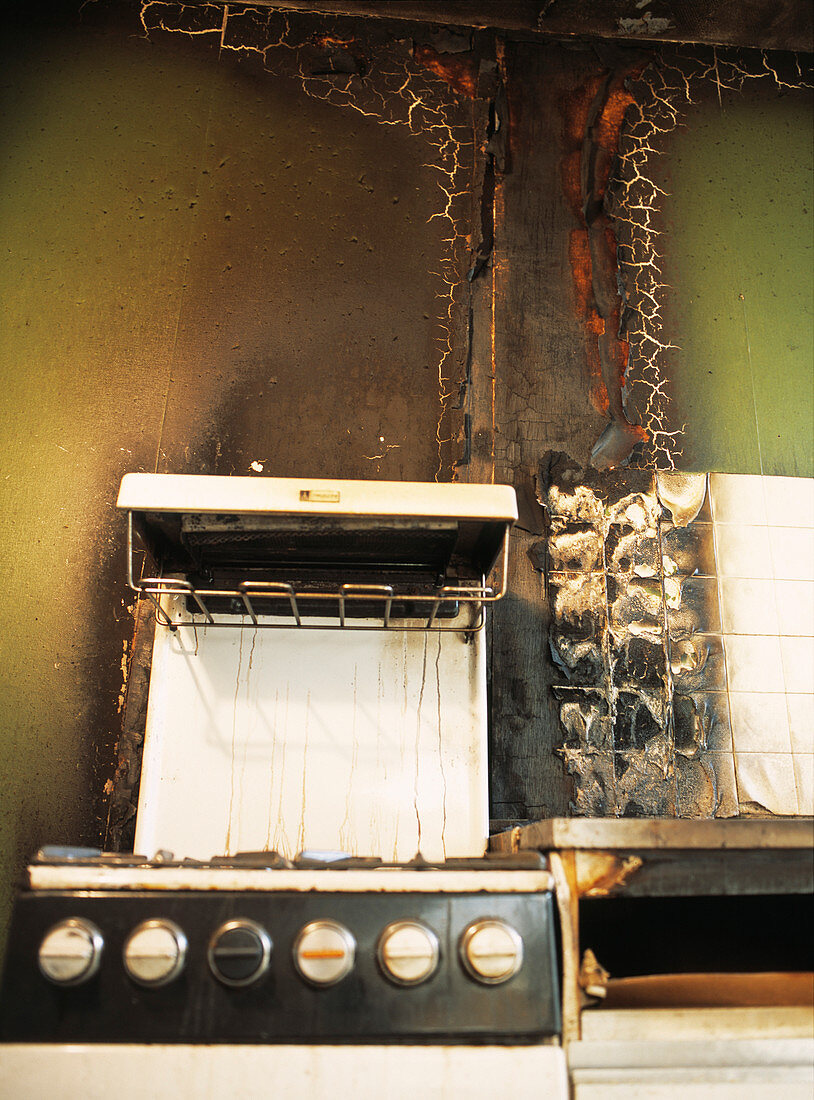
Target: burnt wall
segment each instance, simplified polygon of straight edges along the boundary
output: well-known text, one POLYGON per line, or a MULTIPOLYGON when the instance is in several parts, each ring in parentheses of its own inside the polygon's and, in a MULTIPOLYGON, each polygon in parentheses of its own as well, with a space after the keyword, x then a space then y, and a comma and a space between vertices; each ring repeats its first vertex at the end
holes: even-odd
POLYGON ((122 720, 137 743, 145 674, 142 651, 132 666, 135 607, 125 586, 124 527, 114 507, 119 480, 128 471, 448 480, 460 451, 458 399, 466 347, 455 292, 466 268, 465 232, 474 159, 472 98, 416 59, 410 37, 331 20, 246 16, 225 28, 179 22, 166 4, 153 25, 132 5, 79 4, 5 35, 2 84, 4 252, 2 267, 2 422, 0 655, 0 926, 5 925, 11 886, 24 861, 41 843, 103 843, 122 720), (128 701, 129 674, 139 691, 128 701))
MULTIPOLYGON (((733 760, 729 704, 718 694, 690 703, 686 668, 670 672, 670 648, 699 647, 689 664, 706 670, 697 687, 703 693, 726 690, 725 660, 709 563, 695 563, 678 595, 701 602, 693 628, 691 609, 665 609, 660 538, 669 517, 655 487, 656 471, 721 471, 758 479, 753 507, 759 515, 762 475, 810 478, 814 415, 810 370, 814 344, 811 304, 811 56, 599 43, 530 45, 508 41, 503 57, 508 117, 506 171, 498 171, 494 202, 495 244, 490 293, 476 303, 475 442, 477 478, 511 481, 520 494, 521 520, 513 535, 510 594, 492 616, 492 802, 495 818, 510 820, 567 813, 723 816, 738 812, 810 812, 811 738, 787 737, 801 719, 788 719, 782 752, 769 710, 752 724, 760 731, 733 760), (592 532, 566 529, 575 518, 541 510, 551 486, 537 466, 551 450, 580 472, 572 491, 590 498, 603 470, 624 497, 640 492, 643 475, 653 512, 644 541, 653 551, 652 574, 631 578, 606 539, 630 541, 624 520, 610 521, 600 506, 592 532), (598 559, 571 570, 556 565, 558 533, 583 539, 598 559), (636 640, 609 614, 634 612, 638 600, 656 616, 636 640), (590 682, 564 673, 557 646, 568 635, 568 660, 586 672, 576 649, 594 654, 590 682), (761 750, 784 758, 765 762, 761 799, 753 798, 751 776, 761 750), (790 772, 795 743, 802 750, 796 779, 790 772)), ((802 655, 814 630, 810 609, 782 669, 777 638, 764 642, 777 659, 772 691, 811 696, 811 660, 802 655)), ((806 483, 788 487, 789 506, 773 521, 790 532, 807 521, 806 483)), ((737 629, 756 636, 778 615, 768 588, 763 605, 751 603, 752 624, 737 629)), ((810 565, 793 567, 801 598, 812 608, 810 565)), ((749 564, 736 584, 765 583, 772 566, 749 564)))
MULTIPOLYGON (((140 654, 133 665, 134 606, 123 584, 122 526, 113 506, 119 478, 127 470, 510 482, 518 489, 522 520, 513 534, 509 596, 495 609, 490 629, 491 801, 495 819, 535 818, 571 812, 675 812, 676 802, 580 800, 591 781, 560 751, 598 733, 611 757, 636 749, 641 709, 614 710, 614 691, 641 692, 641 685, 616 683, 606 636, 608 683, 574 685, 550 652, 557 610, 547 536, 557 524, 543 508, 542 455, 558 451, 591 482, 598 466, 709 468, 810 475, 811 417, 803 379, 811 338, 810 305, 801 286, 810 214, 799 169, 809 154, 810 76, 796 55, 702 53, 645 42, 518 41, 467 28, 351 19, 220 4, 40 4, 27 24, 10 26, 4 42, 2 191, 7 247, 2 263, 3 529, 0 538, 0 775, 0 924, 23 858, 45 841, 99 843, 109 831, 110 795, 122 726, 137 747, 146 670, 140 654), (780 117, 786 134, 773 165, 719 151, 763 149, 780 117), (577 691, 606 691, 595 722, 577 691), (712 238, 703 213, 717 210, 712 238)), ((668 715, 674 764, 684 767, 668 715)), ((619 549, 602 528, 602 554, 619 549)))

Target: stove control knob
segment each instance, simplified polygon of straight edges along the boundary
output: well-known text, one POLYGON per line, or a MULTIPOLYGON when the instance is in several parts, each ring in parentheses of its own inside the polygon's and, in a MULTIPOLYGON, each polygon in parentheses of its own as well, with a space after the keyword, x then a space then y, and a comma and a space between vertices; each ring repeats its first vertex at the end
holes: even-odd
POLYGON ((124 967, 129 977, 138 984, 149 987, 160 987, 174 980, 182 971, 185 963, 187 948, 187 940, 181 929, 173 921, 162 919, 150 919, 141 923, 132 930, 124 945, 123 952, 124 967))
POLYGON ((523 942, 516 930, 507 923, 498 919, 481 919, 471 923, 465 930, 459 944, 460 958, 467 973, 478 982, 490 985, 506 982, 518 972, 523 962, 523 942))
POLYGON ((211 971, 220 982, 231 987, 242 987, 250 985, 259 980, 268 971, 272 950, 272 942, 264 927, 246 918, 228 921, 218 928, 210 940, 207 957, 211 971))
POLYGON ((353 969, 356 945, 352 933, 340 923, 327 919, 319 919, 306 924, 298 934, 293 947, 294 962, 297 970, 306 981, 316 986, 325 987, 338 983, 353 969))
POLYGON ((402 986, 415 986, 427 980, 437 971, 439 960, 439 942, 434 932, 423 924, 413 920, 401 920, 389 924, 384 930, 378 942, 377 953, 379 964, 386 977, 396 984, 402 986))
POLYGON ((46 979, 60 986, 76 986, 90 979, 99 970, 104 942, 101 932, 92 922, 83 918, 69 918, 56 924, 47 932, 40 945, 38 955, 39 969, 46 979))

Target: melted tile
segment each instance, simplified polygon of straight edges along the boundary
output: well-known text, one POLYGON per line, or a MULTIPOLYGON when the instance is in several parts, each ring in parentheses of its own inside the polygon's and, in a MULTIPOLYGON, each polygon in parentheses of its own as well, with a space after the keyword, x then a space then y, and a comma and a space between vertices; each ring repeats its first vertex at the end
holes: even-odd
POLYGON ((686 756, 694 756, 707 751, 732 751, 732 735, 727 694, 722 692, 714 693, 697 692, 684 695, 675 694, 673 698, 673 727, 676 752, 686 756))
POLYGON ((689 694, 699 691, 726 691, 726 674, 722 642, 719 636, 698 634, 691 637, 669 640, 669 659, 674 691, 679 694, 689 694))
POLYGON ((699 633, 720 633, 721 629, 718 589, 718 584, 716 578, 700 577, 676 578, 665 579, 665 592, 667 603, 667 616, 669 637, 678 638, 699 633))
POLYGON ((553 692, 560 704, 560 720, 566 735, 566 744, 608 750, 613 747, 611 714, 607 696, 601 691, 572 688, 556 687, 553 692))
POLYGON ((601 640, 575 638, 571 635, 562 633, 552 629, 549 638, 550 651, 555 664, 564 675, 569 684, 583 686, 600 686, 604 683, 605 671, 601 640))
POLYGON ((616 816, 615 778, 614 773, 614 754, 609 752, 589 752, 579 749, 567 748, 560 750, 567 773, 573 777, 574 789, 573 812, 579 816, 616 816))
POLYGON ((665 718, 662 699, 658 696, 646 695, 642 692, 618 691, 615 700, 613 734, 614 748, 618 750, 635 749, 644 749, 655 740, 665 736, 665 718))
POLYGON ((676 813, 676 787, 673 765, 667 756, 636 752, 618 752, 614 754, 615 765, 617 802, 621 814, 626 817, 673 817, 676 813))
POLYGON ((603 547, 600 532, 589 523, 576 523, 568 521, 554 521, 548 540, 549 568, 554 572, 570 572, 589 573, 603 570, 603 547))
POLYGON ((699 758, 689 758, 678 755, 675 764, 676 771, 677 813, 681 817, 713 818, 718 802, 715 775, 714 771, 709 763, 699 758))
POLYGON ((646 688, 654 692, 666 693, 666 658, 662 642, 645 635, 639 636, 629 634, 621 644, 611 644, 610 655, 613 685, 617 687, 633 687, 646 688))
POLYGON ((658 577, 660 569, 660 553, 657 530, 649 528, 639 530, 627 524, 610 524, 605 542, 605 557, 607 570, 611 573, 632 574, 644 578, 658 577))
POLYGON ((663 506, 669 512, 676 527, 685 528, 700 516, 711 518, 707 501, 707 478, 705 474, 684 473, 673 471, 659 471, 656 476, 658 496, 663 506))
POLYGON ((664 613, 661 584, 657 578, 629 578, 621 575, 607 577, 608 607, 611 625, 615 634, 628 631, 632 634, 639 635, 646 633, 659 636, 663 631, 664 613))
POLYGON ((687 576, 693 575, 716 576, 713 528, 712 523, 694 523, 686 527, 680 527, 662 524, 661 531, 661 543, 663 570, 666 576, 676 574, 687 576))
POLYGON ((549 575, 548 583, 549 595, 553 617, 554 631, 578 639, 600 639, 606 623, 604 577, 600 574, 564 574, 554 573, 549 575))

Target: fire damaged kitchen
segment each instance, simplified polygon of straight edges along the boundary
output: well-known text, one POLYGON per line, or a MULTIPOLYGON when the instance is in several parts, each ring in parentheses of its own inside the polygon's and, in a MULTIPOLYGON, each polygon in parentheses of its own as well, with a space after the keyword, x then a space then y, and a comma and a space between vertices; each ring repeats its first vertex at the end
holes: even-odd
POLYGON ((3 461, 0 557, 0 1094, 11 1097, 274 1096, 489 1097, 524 1090, 566 1100, 623 1097, 810 1097, 814 1079, 814 232, 812 7, 792 0, 686 5, 667 0, 187 0, 42 0, 13 15, 3 41, 3 461))

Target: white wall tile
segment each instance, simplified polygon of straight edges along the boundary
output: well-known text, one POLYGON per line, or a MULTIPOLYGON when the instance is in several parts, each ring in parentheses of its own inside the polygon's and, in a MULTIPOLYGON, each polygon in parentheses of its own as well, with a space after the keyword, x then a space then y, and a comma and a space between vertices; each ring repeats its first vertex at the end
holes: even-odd
POLYGON ((814 815, 814 479, 715 474, 709 475, 709 497, 714 523, 715 551, 739 801, 757 804, 770 813, 814 815))
POLYGON ((773 634, 779 632, 774 583, 771 579, 754 579, 723 577, 719 580, 721 600, 722 631, 726 634, 755 634, 758 630, 762 634, 773 634))
POLYGON ((814 580, 775 580, 775 599, 778 617, 779 633, 786 635, 814 636, 814 580))
POLYGON ((803 815, 814 816, 814 754, 796 754, 793 758, 794 769, 797 787, 798 805, 798 812, 803 815))
POLYGON ((752 635, 726 635, 724 641, 729 691, 785 692, 786 684, 781 656, 780 639, 776 636, 752 635))
POLYGON ((709 477, 710 496, 712 504, 713 517, 716 521, 724 523, 741 523, 766 524, 766 517, 762 479, 760 475, 748 475, 711 473, 709 477))
POLYGON ((785 680, 785 691, 793 693, 809 693, 814 692, 814 638, 808 637, 781 637, 780 641, 783 668, 785 680))
POLYGON ((791 746, 794 753, 814 753, 814 694, 787 694, 786 698, 791 746))
POLYGON ((770 752, 787 753, 791 751, 788 714, 785 696, 779 693, 733 692, 729 693, 734 749, 740 752, 770 752))
POLYGON ((772 526, 814 527, 814 479, 776 476, 763 476, 767 523, 772 526))
POLYGON ((799 813, 795 772, 792 754, 760 753, 736 753, 735 762, 739 802, 744 803, 755 803, 774 814, 793 815, 799 813))
POLYGON ((777 579, 802 580, 814 580, 814 530, 788 527, 776 527, 768 529, 774 575, 777 579))
POLYGON ((716 558, 719 576, 747 578, 770 578, 774 576, 773 563, 769 539, 769 531, 766 527, 742 524, 719 524, 715 522, 716 558))

